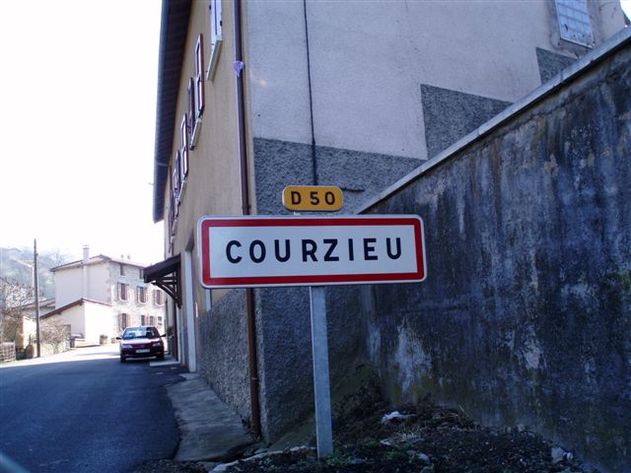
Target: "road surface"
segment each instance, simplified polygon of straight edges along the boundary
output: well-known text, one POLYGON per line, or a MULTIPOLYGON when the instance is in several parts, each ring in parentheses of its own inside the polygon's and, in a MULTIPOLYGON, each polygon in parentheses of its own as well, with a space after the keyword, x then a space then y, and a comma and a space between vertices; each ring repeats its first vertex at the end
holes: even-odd
POLYGON ((81 348, 67 353, 39 359, 20 361, 3 366, 0 370, 0 452, 32 473, 64 472, 68 473, 113 472, 131 472, 138 465, 146 461, 171 457, 176 449, 178 436, 176 423, 164 385, 178 381, 178 368, 174 366, 150 367, 148 361, 131 361, 121 364, 118 358, 118 346, 106 345, 101 347, 81 348))

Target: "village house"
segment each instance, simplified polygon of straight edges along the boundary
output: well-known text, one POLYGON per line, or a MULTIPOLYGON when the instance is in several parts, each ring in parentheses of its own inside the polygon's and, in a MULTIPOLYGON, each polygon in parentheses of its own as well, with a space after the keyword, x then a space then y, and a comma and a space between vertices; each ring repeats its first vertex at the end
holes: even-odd
POLYGON ((111 343, 127 326, 142 325, 152 325, 162 332, 165 328, 165 297, 162 291, 146 284, 143 279, 143 271, 144 265, 133 262, 128 258, 115 258, 103 255, 90 256, 88 246, 84 247, 82 260, 67 263, 51 269, 54 274, 55 286, 55 309, 40 316, 41 321, 68 326, 69 336, 86 344, 111 343))

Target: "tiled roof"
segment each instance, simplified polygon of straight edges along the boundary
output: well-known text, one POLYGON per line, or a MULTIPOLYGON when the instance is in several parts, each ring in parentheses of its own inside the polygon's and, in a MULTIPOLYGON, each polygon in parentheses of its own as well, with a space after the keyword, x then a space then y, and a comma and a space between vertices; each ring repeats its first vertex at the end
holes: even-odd
MULTIPOLYGON (((144 264, 132 261, 127 259, 121 258, 115 258, 100 254, 96 256, 90 257, 88 260, 88 265, 107 263, 113 262, 114 263, 123 264, 140 268, 144 268, 146 266, 144 264)), ((50 269, 53 272, 61 270, 71 269, 81 267, 83 264, 83 260, 78 260, 61 265, 50 269)))
POLYGON ((52 311, 40 316, 40 319, 44 319, 60 314, 65 311, 73 307, 77 306, 82 305, 86 302, 94 304, 98 304, 106 306, 111 307, 111 305, 100 301, 84 298, 82 298, 75 301, 65 305, 52 311))

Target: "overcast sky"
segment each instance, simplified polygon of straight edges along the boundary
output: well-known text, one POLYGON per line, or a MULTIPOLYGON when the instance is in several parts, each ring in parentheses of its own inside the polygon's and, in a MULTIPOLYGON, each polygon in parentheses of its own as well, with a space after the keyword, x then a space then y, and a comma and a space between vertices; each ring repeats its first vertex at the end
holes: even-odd
POLYGON ((0 247, 31 246, 35 237, 41 250, 60 249, 78 258, 83 244, 89 244, 92 254, 103 253, 114 257, 130 254, 133 260, 148 263, 162 260, 162 225, 152 223, 152 190, 157 70, 161 2, 157 0, 44 0, 0 1, 0 161, 0 247))

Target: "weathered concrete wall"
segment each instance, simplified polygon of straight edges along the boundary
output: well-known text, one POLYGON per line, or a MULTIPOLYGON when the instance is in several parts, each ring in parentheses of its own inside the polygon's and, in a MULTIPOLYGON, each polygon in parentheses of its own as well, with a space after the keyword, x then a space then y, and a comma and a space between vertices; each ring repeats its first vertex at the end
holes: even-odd
MULTIPOLYGON (((273 441, 314 414, 313 396, 310 317, 308 288, 272 288, 257 290, 257 303, 261 405, 263 435, 269 441, 273 441)), ((331 386, 335 387, 367 359, 363 341, 366 336, 365 325, 357 322, 359 314, 365 312, 364 302, 369 299, 363 296, 365 288, 338 287, 327 291, 327 312, 331 386)))
MULTIPOLYGON (((318 179, 320 184, 340 186, 344 194, 344 213, 353 213, 362 203, 417 167, 421 161, 417 159, 317 146, 316 153, 318 179)), ((284 141, 254 138, 254 152, 256 183, 257 214, 290 214, 282 205, 282 190, 288 185, 312 185, 313 181, 312 149, 311 145, 284 141)))
POLYGON ((199 339, 198 347, 199 373, 213 388, 219 397, 225 401, 232 407, 246 420, 250 415, 250 399, 248 361, 247 326, 246 322, 245 297, 243 290, 230 290, 215 299, 210 313, 200 313, 199 322, 199 339))
POLYGON ((552 438, 607 471, 628 471, 631 464, 631 217, 631 42, 627 37, 624 48, 522 112, 486 137, 465 147, 371 208, 373 213, 413 213, 422 216, 426 224, 428 280, 421 284, 373 286, 374 310, 370 315, 366 343, 370 358, 379 366, 390 401, 416 400, 430 392, 437 400, 460 406, 484 423, 503 425, 524 425, 552 438))
MULTIPOLYGON (((512 103, 541 84, 536 48, 579 57, 586 53, 587 49, 561 41, 554 1, 513 0, 509 2, 479 1, 310 1, 306 2, 285 1, 245 2, 247 62, 246 74, 249 86, 250 129, 254 137, 307 144, 311 142, 311 102, 316 143, 327 147, 422 159, 430 158, 425 141, 424 113, 419 83, 512 103), (307 29, 309 46, 309 65, 307 61, 307 29)), ((597 45, 625 26, 618 1, 590 0, 590 22, 597 45)))

